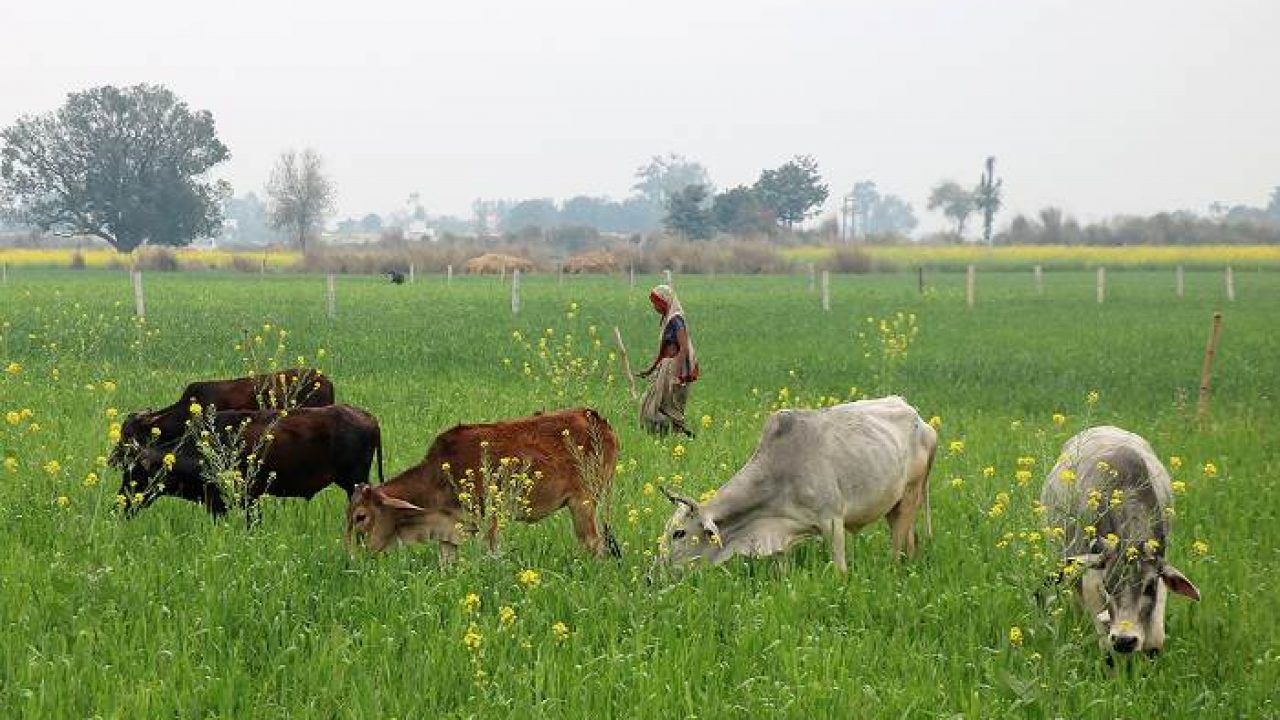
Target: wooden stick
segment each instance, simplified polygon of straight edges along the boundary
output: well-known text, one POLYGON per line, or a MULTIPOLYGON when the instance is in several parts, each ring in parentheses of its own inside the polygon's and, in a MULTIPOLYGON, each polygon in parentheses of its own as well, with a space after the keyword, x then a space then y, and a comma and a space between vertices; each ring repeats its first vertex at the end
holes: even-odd
POLYGON ((1199 390, 1197 413, 1199 419, 1204 420, 1208 414, 1210 394, 1212 365, 1216 353, 1221 331, 1222 312, 1215 312, 1212 318, 1211 331, 1205 352, 1199 390))
POLYGON ((331 320, 336 318, 336 299, 335 276, 332 272, 327 274, 327 284, 326 301, 327 317, 331 320))
POLYGON ((1043 295, 1043 271, 1041 265, 1035 265, 1033 271, 1035 283, 1035 287, 1037 295, 1043 295))
POLYGON ((1176 296, 1181 299, 1184 295, 1184 275, 1183 266, 1179 265, 1176 269, 1175 274, 1175 286, 1176 296))
POLYGON ((1225 271, 1225 282, 1228 301, 1234 302, 1235 298, 1235 288, 1233 268, 1229 265, 1225 271))
POLYGON ((520 271, 518 268, 513 270, 511 288, 511 309, 513 314, 519 314, 520 310, 520 271))
POLYGON ((1096 299, 1097 303, 1101 304, 1105 301, 1106 287, 1106 267, 1098 267, 1096 273, 1096 299))
POLYGON ((619 350, 620 361, 625 377, 627 378, 630 394, 633 400, 639 397, 635 382, 635 377, 629 362, 629 357, 617 326, 614 326, 613 331, 614 340, 619 350))
POLYGON ((828 269, 822 272, 822 281, 821 285, 822 291, 822 309, 825 311, 830 311, 830 277, 828 269))
POLYGON ((919 294, 923 295, 925 292, 925 278, 923 266, 919 266, 917 270, 918 290, 919 294))
POLYGON ((971 264, 967 266, 966 277, 966 296, 967 306, 971 308, 975 305, 975 300, 976 268, 971 264))

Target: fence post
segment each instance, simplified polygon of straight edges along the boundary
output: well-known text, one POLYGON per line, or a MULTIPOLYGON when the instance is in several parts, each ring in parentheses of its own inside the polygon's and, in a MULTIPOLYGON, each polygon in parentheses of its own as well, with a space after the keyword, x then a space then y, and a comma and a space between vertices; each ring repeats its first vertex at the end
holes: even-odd
POLYGON ((1235 298, 1235 290, 1233 268, 1228 266, 1225 272, 1225 282, 1228 301, 1234 302, 1235 298))
POLYGON ((629 265, 629 280, 630 288, 634 289, 635 285, 635 276, 634 265, 629 265))
POLYGON ((1209 402, 1212 366, 1220 336, 1222 317, 1222 312, 1215 312, 1212 317, 1211 331, 1206 348, 1202 369, 1197 408, 1198 419, 1203 421, 1207 417, 1209 402))
POLYGON ((828 270, 823 270, 822 275, 822 307, 824 311, 830 311, 830 298, 829 294, 830 286, 830 275, 828 270))
POLYGON ((1041 265, 1035 265, 1033 271, 1036 293, 1038 295, 1043 295, 1043 273, 1041 265))
POLYGON ((511 288, 511 308, 513 314, 519 314, 520 310, 520 269, 513 269, 511 288))
POLYGON ((563 263, 557 263, 558 281, 558 285, 563 286, 564 270, 563 263))
POLYGON ((925 292, 925 279, 924 270, 923 266, 918 266, 918 291, 922 296, 925 292))
POLYGON ((0 284, 7 284, 7 276, 8 262, 0 264, 0 284))
POLYGON ((132 287, 134 296, 136 317, 145 319, 146 313, 142 274, 140 270, 131 268, 131 273, 132 287))
POLYGON ((673 287, 672 271, 669 269, 665 269, 664 272, 665 278, 665 282, 669 287, 673 287))
POLYGON ((1105 301, 1106 283, 1106 271, 1105 267, 1098 267, 1096 273, 1096 299, 1097 303, 1101 304, 1105 301))
POLYGON ((815 263, 811 262, 808 265, 809 287, 809 292, 816 292, 816 267, 815 263))
POLYGON ((409 264, 408 277, 409 283, 411 284, 415 283, 415 266, 414 262, 409 264))
POLYGON ((446 278, 447 285, 451 285, 453 274, 453 267, 450 263, 447 267, 447 280, 446 278))
POLYGON ((1177 265, 1175 272, 1175 286, 1176 296, 1180 298, 1184 297, 1184 271, 1182 265, 1177 265))
POLYGON ((966 296, 967 306, 971 308, 975 305, 976 268, 974 264, 967 265, 966 278, 966 296))
POLYGON ((327 276, 326 308, 328 317, 331 321, 336 318, 336 298, 335 275, 331 271, 327 276))

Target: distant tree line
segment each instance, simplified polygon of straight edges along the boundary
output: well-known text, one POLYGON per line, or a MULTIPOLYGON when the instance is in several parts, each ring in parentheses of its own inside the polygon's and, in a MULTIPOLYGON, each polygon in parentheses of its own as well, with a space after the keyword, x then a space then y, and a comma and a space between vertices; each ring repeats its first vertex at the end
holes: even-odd
POLYGON ((763 170, 754 184, 737 186, 716 194, 709 183, 691 183, 666 198, 666 213, 662 223, 666 229, 687 239, 700 240, 712 237, 718 232, 735 235, 773 234, 780 224, 789 230, 813 215, 828 197, 830 188, 822 181, 815 159, 810 156, 798 156, 776 168, 763 170))
MULTIPOLYGON (((212 170, 231 156, 218 137, 211 112, 193 109, 164 86, 143 84, 126 87, 104 86, 70 94, 62 106, 43 115, 24 116, 0 131, 0 229, 17 228, 64 236, 96 236, 123 253, 145 244, 184 246, 195 239, 215 237, 238 244, 292 243, 304 251, 320 237, 334 211, 336 190, 315 150, 287 151, 278 158, 264 192, 232 196, 229 184, 209 177, 212 170)), ((410 226, 424 226, 450 234, 540 242, 575 249, 598 241, 600 232, 643 236, 660 230, 691 241, 718 236, 796 236, 798 227, 820 210, 830 193, 812 156, 799 155, 775 168, 763 169, 752 184, 717 190, 703 165, 677 154, 653 157, 635 172, 631 194, 622 200, 584 194, 566 199, 476 200, 471 218, 430 217, 416 192, 403 209, 384 218, 374 213, 338 222, 340 235, 383 236, 410 226)), ((932 188, 926 207, 945 216, 953 230, 942 238, 963 242, 971 219, 980 223, 982 241, 992 244, 1110 244, 1280 243, 1280 186, 1274 189, 1265 207, 1212 205, 1207 216, 1182 211, 1143 217, 1122 216, 1083 226, 1057 208, 1045 208, 1035 217, 1019 215, 997 232, 995 220, 1004 203, 1002 180, 996 176, 995 157, 988 157, 975 186, 945 180, 932 188)), ((844 222, 825 220, 818 234, 883 242, 907 237, 919 225, 912 205, 894 194, 881 194, 875 183, 864 179, 841 199, 844 222)))
POLYGON ((994 236, 994 243, 1000 245, 1186 245, 1209 244, 1280 244, 1280 186, 1271 193, 1269 204, 1263 208, 1237 206, 1214 217, 1207 217, 1186 211, 1158 213, 1147 217, 1119 216, 1103 221, 1083 225, 1056 207, 1043 208, 1034 218, 1020 214, 1014 217, 1007 228, 994 236))

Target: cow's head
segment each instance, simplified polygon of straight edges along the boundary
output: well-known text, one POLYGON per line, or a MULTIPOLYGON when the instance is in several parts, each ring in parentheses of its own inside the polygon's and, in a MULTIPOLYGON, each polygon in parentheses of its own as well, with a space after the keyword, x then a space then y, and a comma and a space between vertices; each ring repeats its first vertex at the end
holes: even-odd
POLYGON ((1144 651, 1153 655, 1162 651, 1165 639, 1164 626, 1165 602, 1170 591, 1198 601, 1201 596, 1196 586, 1164 558, 1163 547, 1153 550, 1142 545, 1115 543, 1109 549, 1104 541, 1096 539, 1088 554, 1069 558, 1067 563, 1080 569, 1082 602, 1091 615, 1103 649, 1122 654, 1144 651))
POLYGON ((702 559, 713 560, 723 549, 723 539, 719 529, 714 520, 705 513, 699 503, 688 497, 671 492, 664 487, 661 491, 677 508, 665 527, 663 539, 666 560, 674 565, 702 559))
POLYGON ((461 536, 457 521, 443 510, 426 509, 404 500, 390 496, 381 489, 363 483, 356 486, 349 501, 346 514, 347 520, 344 542, 350 552, 353 535, 363 540, 366 548, 373 553, 378 553, 397 543, 410 543, 433 539, 455 545, 460 544, 461 536))

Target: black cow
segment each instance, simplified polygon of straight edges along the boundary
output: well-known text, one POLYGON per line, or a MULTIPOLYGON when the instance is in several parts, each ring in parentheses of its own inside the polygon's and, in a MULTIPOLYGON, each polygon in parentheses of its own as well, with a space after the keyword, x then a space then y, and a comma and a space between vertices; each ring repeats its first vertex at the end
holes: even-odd
POLYGON ((229 498, 223 496, 222 488, 205 473, 200 443, 236 449, 235 457, 225 458, 226 469, 249 479, 242 502, 248 505, 263 494, 309 499, 332 483, 344 489, 349 497, 357 485, 368 482, 371 465, 376 453, 379 482, 383 476, 380 427, 375 417, 361 409, 345 405, 287 410, 240 410, 218 411, 212 418, 212 429, 201 421, 177 441, 149 444, 130 439, 117 461, 124 471, 120 493, 129 515, 166 494, 204 504, 214 516, 226 513, 229 498))

